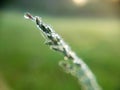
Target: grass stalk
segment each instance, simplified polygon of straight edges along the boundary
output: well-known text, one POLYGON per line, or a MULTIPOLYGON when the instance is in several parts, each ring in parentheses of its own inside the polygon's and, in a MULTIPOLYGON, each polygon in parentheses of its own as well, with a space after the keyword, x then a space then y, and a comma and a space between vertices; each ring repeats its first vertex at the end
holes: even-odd
POLYGON ((101 90, 101 89, 98 83, 97 82, 95 77, 92 72, 82 59, 78 57, 75 53, 75 52, 72 51, 69 45, 65 42, 64 41, 61 37, 61 36, 56 33, 50 26, 44 23, 40 17, 36 16, 35 17, 30 14, 31 13, 26 13, 25 16, 26 19, 30 19, 30 20, 34 21, 38 28, 42 33, 46 41, 45 40, 45 44, 49 46, 50 48, 63 54, 64 56, 64 60, 59 62, 59 65, 68 73, 69 73, 77 78, 81 86, 81 89, 84 90, 101 90))

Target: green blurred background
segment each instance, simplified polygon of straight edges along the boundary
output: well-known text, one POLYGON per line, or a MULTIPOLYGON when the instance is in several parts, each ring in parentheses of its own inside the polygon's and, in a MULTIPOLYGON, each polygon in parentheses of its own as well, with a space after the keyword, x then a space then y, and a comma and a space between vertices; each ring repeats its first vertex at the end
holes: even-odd
POLYGON ((63 60, 63 56, 59 53, 49 50, 48 46, 44 45, 44 39, 41 35, 39 30, 38 30, 33 22, 24 19, 23 15, 27 11, 35 15, 41 16, 45 22, 51 25, 64 39, 72 48, 77 54, 80 57, 85 61, 94 73, 100 85, 102 86, 103 90, 120 90, 120 25, 119 10, 120 0, 6 0, 2 0, 0 6, 0 90, 80 90, 80 87, 78 83, 77 79, 66 73, 58 66, 58 61, 63 60))

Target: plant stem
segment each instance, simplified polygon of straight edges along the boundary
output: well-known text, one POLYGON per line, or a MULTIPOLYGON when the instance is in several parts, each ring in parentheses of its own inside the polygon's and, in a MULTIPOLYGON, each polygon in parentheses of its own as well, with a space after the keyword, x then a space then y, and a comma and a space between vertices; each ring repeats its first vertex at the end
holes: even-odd
POLYGON ((26 19, 30 19, 35 22, 40 31, 42 31, 42 33, 46 40, 45 44, 46 42, 46 46, 47 45, 52 49, 56 51, 61 52, 64 56, 65 61, 64 59, 64 61, 60 61, 59 64, 67 73, 70 73, 77 78, 80 83, 82 90, 101 90, 101 89, 96 80, 95 77, 91 71, 82 59, 79 58, 75 53, 76 52, 73 52, 68 44, 66 44, 62 38, 48 25, 43 22, 38 16, 33 17, 30 13, 26 13, 25 16, 26 19))

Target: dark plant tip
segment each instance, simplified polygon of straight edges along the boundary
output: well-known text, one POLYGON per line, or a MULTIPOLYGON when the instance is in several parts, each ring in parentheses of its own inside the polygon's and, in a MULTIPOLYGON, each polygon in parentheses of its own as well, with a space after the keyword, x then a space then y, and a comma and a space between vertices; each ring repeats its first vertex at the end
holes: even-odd
POLYGON ((24 17, 27 19, 32 19, 33 21, 33 16, 29 13, 25 13, 24 17))

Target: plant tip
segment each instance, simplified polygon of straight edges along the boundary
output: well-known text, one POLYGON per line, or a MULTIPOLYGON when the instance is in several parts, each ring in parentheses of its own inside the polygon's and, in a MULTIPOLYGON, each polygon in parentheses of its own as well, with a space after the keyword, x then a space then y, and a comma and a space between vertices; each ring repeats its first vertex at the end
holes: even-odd
POLYGON ((33 16, 29 13, 25 13, 24 17, 27 19, 33 19, 33 16))

